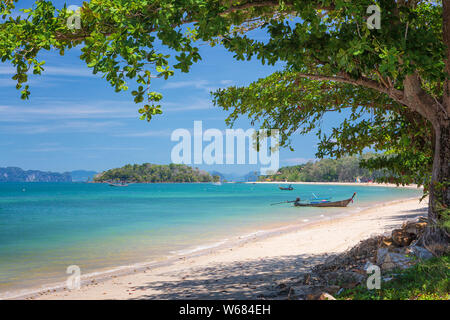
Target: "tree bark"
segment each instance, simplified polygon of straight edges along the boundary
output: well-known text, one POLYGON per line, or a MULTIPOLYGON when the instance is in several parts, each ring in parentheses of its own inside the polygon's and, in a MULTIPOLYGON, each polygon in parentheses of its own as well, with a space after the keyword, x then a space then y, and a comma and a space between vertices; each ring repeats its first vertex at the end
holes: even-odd
MULTIPOLYGON (((430 191, 428 215, 429 220, 434 226, 435 234, 444 233, 448 241, 448 230, 439 228, 440 224, 443 220, 444 212, 450 210, 450 116, 450 81, 448 77, 445 81, 442 99, 440 103, 436 101, 438 108, 429 106, 428 110, 433 110, 432 117, 427 117, 433 124, 435 140, 434 149, 434 156, 432 174, 432 179, 430 185, 430 191)), ((445 64, 445 71, 450 77, 450 0, 443 0, 443 43, 447 46, 444 60, 445 64)))
POLYGON ((450 210, 450 150, 450 119, 443 117, 444 118, 434 125, 435 135, 435 145, 432 178, 430 186, 429 209, 429 214, 428 212, 429 219, 432 224, 436 224, 442 220, 442 215, 444 210, 450 210))

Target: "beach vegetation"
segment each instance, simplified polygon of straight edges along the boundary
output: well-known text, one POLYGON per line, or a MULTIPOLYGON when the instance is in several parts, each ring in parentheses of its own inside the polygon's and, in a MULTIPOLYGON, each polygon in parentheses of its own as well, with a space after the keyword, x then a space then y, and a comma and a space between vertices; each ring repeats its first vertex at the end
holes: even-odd
POLYGON ((372 170, 361 166, 361 161, 375 155, 368 153, 361 156, 349 156, 336 159, 318 159, 316 162, 311 160, 304 164, 282 167, 278 170, 276 174, 270 175, 263 175, 259 177, 259 181, 265 181, 270 178, 273 181, 287 181, 294 182, 298 181, 305 182, 353 182, 358 181, 362 182, 377 181, 383 181, 386 176, 391 173, 386 169, 372 170))
POLYGON ((422 261, 410 268, 393 270, 383 277, 391 280, 387 281, 382 281, 380 289, 369 290, 365 284, 362 284, 357 287, 345 290, 337 296, 338 299, 349 300, 347 299, 356 300, 450 300, 450 255, 439 256, 426 261, 422 261))

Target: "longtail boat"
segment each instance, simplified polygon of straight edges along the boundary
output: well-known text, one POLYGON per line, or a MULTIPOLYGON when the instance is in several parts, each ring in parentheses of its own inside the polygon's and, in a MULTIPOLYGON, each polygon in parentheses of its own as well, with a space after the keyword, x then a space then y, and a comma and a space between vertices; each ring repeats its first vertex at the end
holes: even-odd
POLYGON ((126 183, 109 183, 109 186, 114 187, 126 187, 129 185, 126 183))
POLYGON ((279 189, 282 190, 289 190, 290 191, 294 189, 290 184, 289 187, 283 187, 279 186, 279 189))
POLYGON ((302 203, 298 201, 294 201, 294 206, 299 207, 306 207, 304 206, 313 207, 345 207, 351 202, 353 202, 353 200, 356 194, 356 191, 351 198, 344 200, 337 201, 321 200, 313 200, 306 203, 302 203))

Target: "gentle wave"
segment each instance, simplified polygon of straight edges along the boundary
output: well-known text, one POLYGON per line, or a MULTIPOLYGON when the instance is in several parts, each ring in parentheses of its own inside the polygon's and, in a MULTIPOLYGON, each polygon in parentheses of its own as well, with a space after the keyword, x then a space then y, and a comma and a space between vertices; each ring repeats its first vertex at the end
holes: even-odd
MULTIPOLYGON (((23 184, 0 184, 0 210, 1 214, 0 233, 0 293, 0 298, 35 288, 55 274, 60 274, 63 266, 78 264, 87 272, 82 278, 94 278, 117 272, 126 272, 134 268, 143 268, 186 255, 196 254, 230 245, 237 241, 244 241, 287 230, 294 225, 307 225, 319 219, 327 219, 355 213, 382 201, 410 198, 420 193, 411 189, 407 190, 387 188, 379 188, 375 194, 371 187, 343 186, 298 185, 294 193, 287 194, 270 185, 225 184, 218 188, 205 189, 203 185, 163 184, 133 185, 127 188, 114 189, 107 186, 92 184, 36 184, 26 184, 26 198, 22 192, 23 184), (347 197, 354 191, 358 191, 358 197, 352 207, 335 210, 326 210, 314 208, 301 209, 287 205, 269 206, 295 196, 295 192, 322 194, 329 193, 335 200, 347 197), (143 260, 149 261, 144 263, 134 263, 143 260)), ((65 284, 41 287, 37 290, 56 290, 65 284)))

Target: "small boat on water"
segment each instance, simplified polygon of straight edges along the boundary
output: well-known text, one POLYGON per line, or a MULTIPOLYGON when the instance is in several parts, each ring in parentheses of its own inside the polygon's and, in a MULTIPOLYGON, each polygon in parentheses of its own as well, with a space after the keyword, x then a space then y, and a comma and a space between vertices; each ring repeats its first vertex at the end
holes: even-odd
POLYGON ((114 187, 126 187, 129 185, 125 183, 109 183, 109 186, 114 187))
POLYGON ((307 207, 305 206, 312 207, 347 207, 347 206, 351 201, 352 203, 354 198, 356 195, 356 191, 352 196, 351 198, 343 200, 336 201, 332 201, 325 199, 317 199, 309 201, 304 203, 300 202, 300 201, 299 197, 298 200, 292 202, 294 202, 294 206, 299 207, 307 207))
POLYGON ((287 190, 290 191, 295 189, 291 186, 293 185, 289 185, 289 187, 283 187, 279 186, 279 189, 282 190, 287 190))

